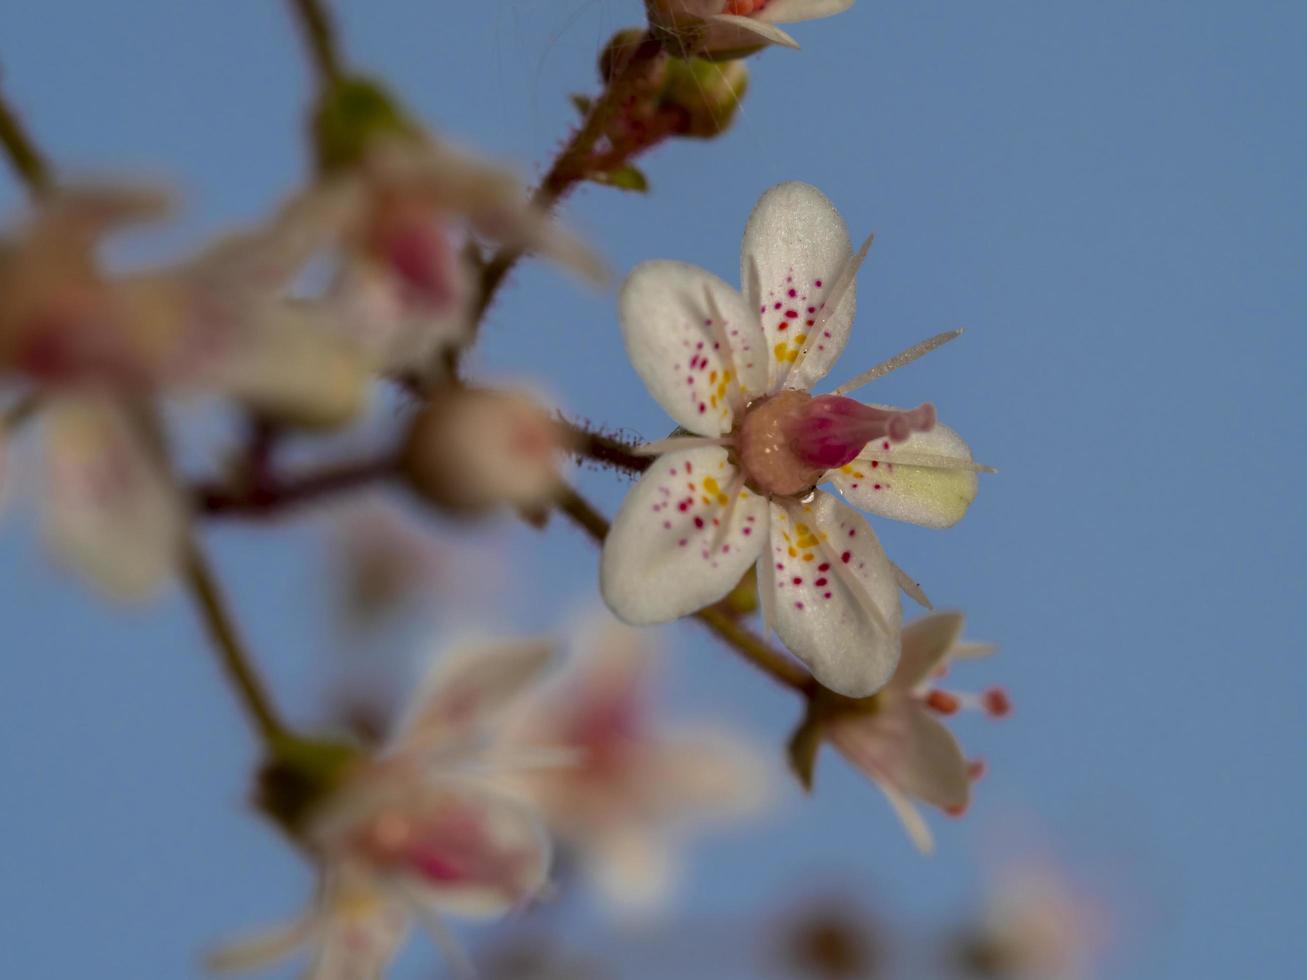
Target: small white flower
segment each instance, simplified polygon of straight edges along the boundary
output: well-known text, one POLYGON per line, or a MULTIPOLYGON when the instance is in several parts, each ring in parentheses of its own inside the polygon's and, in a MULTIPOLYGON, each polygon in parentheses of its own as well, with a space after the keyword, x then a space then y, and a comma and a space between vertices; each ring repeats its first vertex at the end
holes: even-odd
POLYGON ((648 0, 650 22, 679 40, 688 53, 721 58, 747 55, 765 46, 775 44, 795 48, 799 45, 791 36, 775 25, 828 17, 849 9, 855 0, 648 0))
POLYGON ((1089 980, 1094 974, 1094 960, 1111 939, 1110 917, 1096 896, 1089 895, 1059 867, 1046 858, 1028 858, 1001 868, 992 884, 977 928, 964 939, 963 962, 975 976, 1008 980, 1089 980))
POLYGON ((229 394, 281 417, 307 423, 334 423, 354 413, 361 401, 364 377, 361 362, 322 329, 320 308, 284 302, 279 292, 307 254, 301 217, 289 211, 255 232, 229 238, 192 262, 124 275, 109 276, 98 267, 94 251, 104 235, 124 225, 154 218, 166 211, 167 201, 159 192, 125 187, 64 188, 47 198, 19 231, 0 244, 0 367, 37 387, 41 414, 48 425, 46 522, 56 548, 110 593, 138 598, 155 592, 179 558, 187 508, 141 422, 140 404, 158 394, 201 392, 229 394))
POLYGON ((980 696, 964 695, 932 688, 932 683, 945 673, 952 659, 988 654, 992 647, 962 642, 963 616, 958 613, 939 613, 912 622, 902 632, 902 655, 892 679, 875 697, 868 709, 840 713, 826 724, 826 737, 856 767, 881 788, 893 806, 914 844, 924 853, 934 849, 931 833, 912 801, 926 802, 958 816, 969 806, 971 782, 982 773, 978 764, 969 763, 954 736, 934 715, 952 715, 964 707, 976 707, 997 718, 1006 715, 1010 707, 1002 689, 992 688, 980 696))
POLYGON ((222 970, 253 970, 311 943, 315 952, 310 978, 378 977, 400 947, 412 918, 428 928, 459 969, 467 962, 441 921, 445 914, 468 918, 494 918, 535 896, 545 884, 551 851, 541 823, 530 808, 502 791, 504 762, 490 753, 491 725, 539 674, 549 658, 549 647, 533 641, 474 648, 443 659, 423 685, 411 710, 383 751, 350 774, 345 785, 310 819, 304 842, 319 860, 322 874, 318 897, 308 914, 291 925, 220 951, 211 958, 211 965, 222 970))
POLYGON ((652 720, 648 674, 652 652, 644 636, 605 617, 592 626, 570 673, 537 697, 509 729, 508 744, 521 747, 550 746, 573 752, 576 764, 523 772, 518 785, 541 808, 558 839, 574 848, 589 876, 618 910, 634 914, 650 912, 670 895, 676 875, 675 845, 693 828, 713 820, 740 816, 758 807, 765 797, 765 768, 742 742, 721 732, 682 724, 661 729, 652 720))
POLYGON ((860 404, 842 394, 913 359, 957 334, 940 335, 878 366, 827 395, 812 397, 807 389, 825 375, 846 344, 855 311, 854 276, 870 242, 854 255, 844 223, 831 203, 816 188, 798 182, 779 185, 765 193, 748 221, 742 247, 743 296, 706 271, 676 261, 647 261, 634 270, 621 291, 620 317, 631 362, 656 400, 690 436, 654 443, 646 451, 662 452, 618 512, 602 554, 601 589, 617 616, 634 625, 666 622, 724 597, 756 560, 764 620, 827 688, 849 697, 868 696, 887 681, 899 657, 900 587, 921 600, 919 590, 885 555, 865 519, 816 486, 828 482, 861 509, 929 527, 947 527, 961 518, 977 492, 977 470, 966 444, 951 430, 936 423, 931 405, 906 410, 860 404))
POLYGON ((381 140, 348 175, 328 179, 312 193, 328 209, 345 204, 339 215, 343 262, 333 292, 337 306, 353 337, 365 345, 381 371, 423 370, 437 351, 465 343, 472 328, 477 278, 464 248, 468 234, 514 248, 536 252, 561 263, 589 279, 603 281, 605 270, 591 251, 530 202, 519 180, 505 168, 455 149, 430 137, 381 140))

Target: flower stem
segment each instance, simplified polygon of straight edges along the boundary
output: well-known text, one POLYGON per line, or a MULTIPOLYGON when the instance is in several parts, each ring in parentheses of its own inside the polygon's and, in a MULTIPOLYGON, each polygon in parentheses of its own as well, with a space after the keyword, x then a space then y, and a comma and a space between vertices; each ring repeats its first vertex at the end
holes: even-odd
POLYGON ((198 484, 191 489, 191 497, 199 513, 209 517, 240 516, 260 516, 297 507, 331 495, 390 478, 398 471, 399 457, 396 451, 387 451, 377 455, 324 465, 320 468, 293 475, 279 476, 266 473, 263 479, 246 483, 212 482, 198 484))
POLYGON ((343 60, 340 53, 333 23, 320 0, 289 0, 320 83, 324 88, 340 81, 344 77, 343 60))
MULTIPOLYGON (((782 685, 809 696, 818 689, 815 680, 799 666, 771 646, 731 615, 717 606, 708 606, 693 615, 734 650, 773 679, 782 685)), ((568 487, 561 494, 556 504, 557 508, 584 530, 597 542, 602 542, 609 531, 610 524, 597 509, 573 489, 568 487)))
POLYGON ((0 140, 15 172, 35 196, 48 191, 52 183, 50 169, 43 156, 29 136, 19 116, 0 94, 0 140))
MULTIPOLYGON (((639 42, 630 48, 624 61, 615 68, 603 92, 591 107, 581 127, 576 131, 555 160, 532 197, 533 203, 545 210, 550 209, 587 176, 589 159, 600 139, 604 136, 615 113, 626 101, 649 67, 662 53, 661 43, 647 31, 639 42)), ((491 304, 500 286, 523 253, 520 248, 507 246, 498 250, 482 269, 478 301, 473 318, 479 322, 491 304)))
POLYGON ((559 424, 564 442, 570 451, 579 457, 634 473, 642 473, 653 463, 653 457, 636 454, 634 444, 592 430, 561 418, 559 424))
POLYGON ((243 644, 211 567, 198 541, 193 537, 188 543, 183 569, 184 581, 201 614, 201 618, 218 655, 220 665, 269 749, 274 750, 289 735, 288 730, 280 720, 243 644))

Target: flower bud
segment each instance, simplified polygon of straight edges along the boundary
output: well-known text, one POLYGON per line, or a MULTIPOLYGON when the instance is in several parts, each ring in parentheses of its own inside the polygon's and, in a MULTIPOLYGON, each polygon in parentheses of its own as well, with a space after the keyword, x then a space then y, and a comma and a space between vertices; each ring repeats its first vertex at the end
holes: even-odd
POLYGON ((664 107, 677 109, 685 114, 686 121, 679 135, 700 138, 712 138, 724 132, 732 121, 748 86, 748 72, 743 61, 714 62, 699 58, 670 59, 667 64, 667 80, 663 90, 662 102, 664 107))
POLYGON ((517 393, 462 388, 437 395, 414 420, 404 451, 404 471, 414 489, 438 506, 459 513, 480 514, 503 505, 532 510, 547 506, 560 488, 557 459, 560 447, 559 432, 550 414, 529 398, 517 393))

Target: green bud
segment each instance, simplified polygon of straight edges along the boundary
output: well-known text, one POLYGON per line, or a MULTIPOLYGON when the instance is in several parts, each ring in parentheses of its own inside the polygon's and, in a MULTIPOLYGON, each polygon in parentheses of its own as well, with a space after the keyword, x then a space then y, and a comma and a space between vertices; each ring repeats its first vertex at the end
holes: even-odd
POLYGON ((419 130, 406 116, 397 103, 381 84, 365 77, 353 76, 336 82, 325 90, 312 113, 311 131, 320 170, 326 174, 356 165, 378 137, 418 138, 419 130))
POLYGON ((669 60, 667 64, 667 79, 661 100, 665 107, 674 107, 686 113, 687 121, 680 135, 707 139, 719 135, 729 127, 748 86, 748 73, 743 61, 714 62, 699 58, 669 60))

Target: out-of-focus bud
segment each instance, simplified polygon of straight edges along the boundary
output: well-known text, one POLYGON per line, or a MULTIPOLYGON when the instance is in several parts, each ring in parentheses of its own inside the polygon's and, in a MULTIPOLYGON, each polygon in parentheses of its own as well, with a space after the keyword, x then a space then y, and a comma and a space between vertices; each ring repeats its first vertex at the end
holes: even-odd
POLYGON ((561 446, 558 427, 548 412, 534 401, 521 393, 462 388, 437 395, 413 421, 404 452, 404 471, 414 489, 442 508, 465 514, 482 513, 504 505, 533 511, 549 505, 560 488, 558 461, 561 446))
POLYGON ((667 79, 664 87, 662 101, 665 107, 678 109, 686 114, 686 122, 678 135, 700 138, 712 138, 724 132, 732 121, 748 86, 748 72, 743 61, 712 62, 699 58, 669 59, 667 63, 667 79))
POLYGON ((312 114, 311 132, 321 172, 330 173, 349 168, 360 162, 379 138, 419 138, 419 131, 407 118, 396 101, 381 84, 368 78, 355 76, 335 82, 325 90, 312 114))

